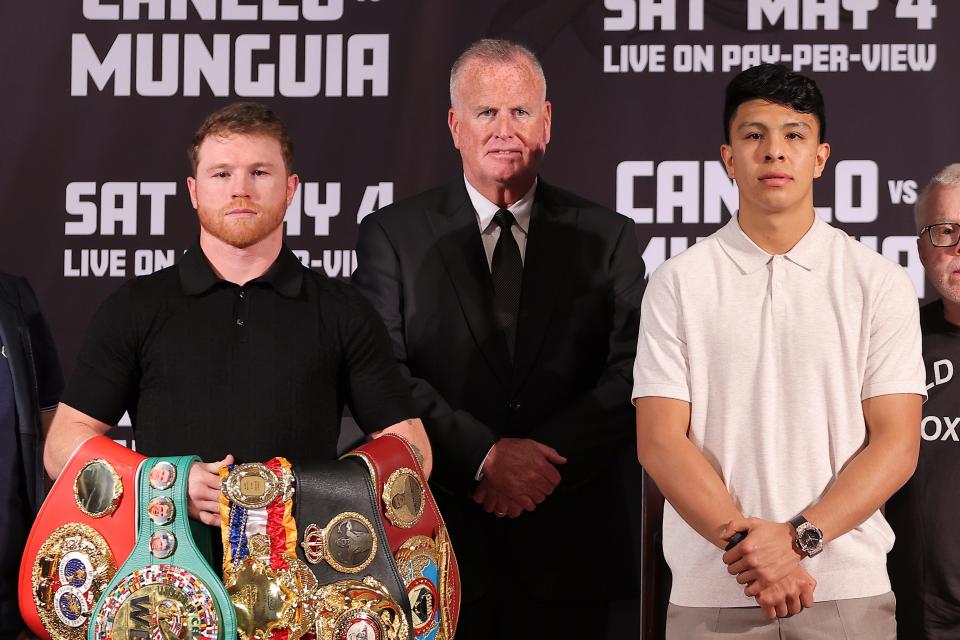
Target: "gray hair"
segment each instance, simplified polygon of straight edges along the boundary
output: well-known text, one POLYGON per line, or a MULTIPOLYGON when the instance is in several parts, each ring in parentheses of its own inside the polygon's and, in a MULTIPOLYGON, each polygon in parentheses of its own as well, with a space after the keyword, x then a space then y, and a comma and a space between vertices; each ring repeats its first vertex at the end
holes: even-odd
POLYGON ((540 62, 535 54, 525 46, 511 40, 486 38, 476 41, 460 54, 451 67, 449 88, 451 105, 454 105, 456 88, 461 72, 468 62, 475 60, 491 63, 512 63, 521 60, 526 62, 539 80, 543 88, 544 100, 546 99, 546 79, 540 62))
POLYGON ((960 187, 960 163, 955 163, 947 166, 942 169, 935 175, 931 179, 921 192, 914 207, 914 215, 917 232, 923 227, 926 220, 926 212, 927 203, 930 194, 935 187, 946 187, 955 188, 960 187))

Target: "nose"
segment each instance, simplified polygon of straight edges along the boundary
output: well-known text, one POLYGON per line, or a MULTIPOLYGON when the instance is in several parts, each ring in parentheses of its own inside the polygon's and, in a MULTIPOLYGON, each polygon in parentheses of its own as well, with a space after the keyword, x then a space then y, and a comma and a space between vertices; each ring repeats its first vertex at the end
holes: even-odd
POLYGON ((782 140, 773 136, 771 136, 768 143, 765 154, 765 158, 767 161, 782 160, 784 159, 782 144, 782 140))
POLYGON ((249 196, 250 192, 251 177, 245 172, 240 171, 235 174, 231 183, 232 198, 244 198, 249 196))
POLYGON ((501 138, 508 138, 513 136, 513 124, 510 113, 503 109, 498 115, 496 123, 496 135, 501 138))

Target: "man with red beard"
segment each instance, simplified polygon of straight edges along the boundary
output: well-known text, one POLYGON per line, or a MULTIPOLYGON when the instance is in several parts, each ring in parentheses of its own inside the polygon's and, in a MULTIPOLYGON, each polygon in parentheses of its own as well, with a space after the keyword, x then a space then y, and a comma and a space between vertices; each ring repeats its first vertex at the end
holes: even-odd
POLYGON ((335 458, 343 405, 348 404, 361 429, 375 436, 386 431, 404 436, 423 454, 428 472, 431 466, 430 446, 419 419, 413 417, 408 391, 395 362, 383 323, 369 304, 350 286, 304 267, 284 243, 281 223, 299 182, 293 170, 293 146, 286 127, 269 108, 253 103, 234 103, 210 115, 196 134, 188 151, 193 171, 186 183, 200 222, 199 241, 174 266, 128 282, 104 302, 93 319, 47 441, 44 458, 47 471, 56 478, 77 445, 90 436, 104 433, 128 410, 139 451, 149 456, 197 454, 206 462, 193 465, 189 482, 189 516, 216 527, 220 522, 218 469, 231 463, 287 456, 301 463, 335 458))

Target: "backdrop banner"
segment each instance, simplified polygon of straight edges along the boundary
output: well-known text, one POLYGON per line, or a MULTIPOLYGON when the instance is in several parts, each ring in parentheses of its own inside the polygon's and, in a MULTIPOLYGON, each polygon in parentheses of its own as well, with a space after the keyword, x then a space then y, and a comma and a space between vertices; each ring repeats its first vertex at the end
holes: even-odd
POLYGON ((186 189, 186 146, 206 114, 230 102, 245 98, 269 104, 291 127, 301 185, 285 217, 288 243, 306 265, 345 279, 354 271, 357 222, 378 208, 461 175, 446 125, 449 66, 460 50, 479 37, 502 36, 526 42, 542 59, 554 108, 553 137, 542 172, 546 179, 632 217, 649 270, 720 227, 737 207, 737 191, 721 165, 723 88, 735 73, 761 62, 778 62, 815 78, 825 94, 832 157, 814 192, 817 213, 907 269, 921 300, 932 294, 918 258, 911 210, 920 188, 939 167, 960 160, 959 2, 924 0, 490 0, 74 0, 70 2, 0 2, 0 51, 5 62, 2 138, 0 269, 29 277, 54 332, 66 372, 71 372, 85 328, 98 304, 124 280, 171 265, 195 240, 198 226, 186 189))

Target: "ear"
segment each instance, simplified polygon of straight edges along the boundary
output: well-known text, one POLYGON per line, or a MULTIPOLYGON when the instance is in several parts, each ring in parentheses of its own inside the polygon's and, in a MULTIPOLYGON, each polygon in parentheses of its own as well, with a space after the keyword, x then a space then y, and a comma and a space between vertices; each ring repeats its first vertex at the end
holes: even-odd
POLYGON ((731 145, 727 144, 722 144, 720 148, 720 153, 722 161, 726 169, 728 177, 735 180, 735 174, 733 160, 733 150, 731 145))
POLYGON ((918 236, 917 241, 917 245, 918 255, 922 265, 926 270, 927 264, 925 252, 925 248, 923 245, 923 238, 918 236))
POLYGON ((550 142, 552 121, 552 105, 550 101, 544 101, 544 125, 545 129, 544 134, 544 144, 546 145, 550 142))
POLYGON ((195 177, 191 176, 187 178, 187 186, 193 208, 198 210, 197 185, 197 181, 195 177))
POLYGON ((297 174, 291 174, 287 176, 286 195, 286 205, 288 208, 292 200, 299 185, 299 178, 297 174))
POLYGON ((460 149, 460 139, 459 132, 461 123, 455 109, 451 106, 448 112, 448 125, 455 148, 460 149))
POLYGON ((820 143, 817 148, 815 169, 814 172, 814 178, 819 178, 822 174, 824 170, 831 151, 829 143, 820 143))

